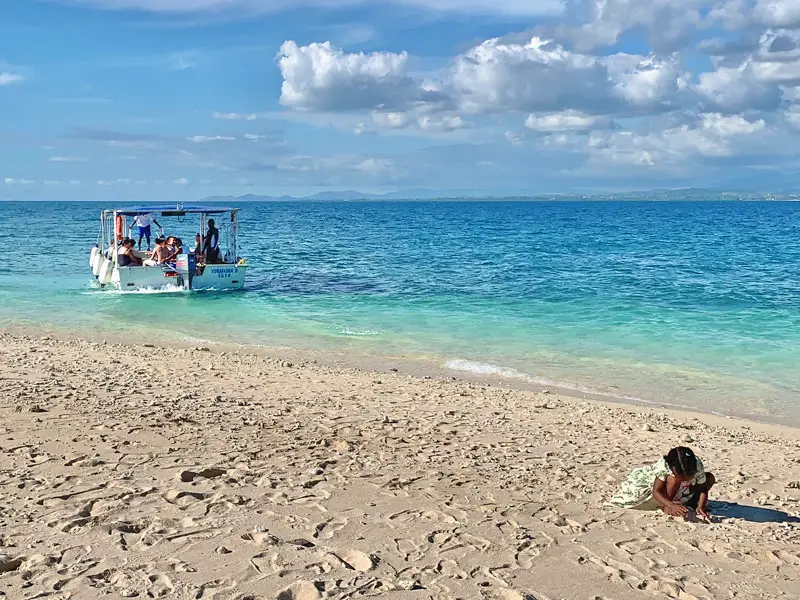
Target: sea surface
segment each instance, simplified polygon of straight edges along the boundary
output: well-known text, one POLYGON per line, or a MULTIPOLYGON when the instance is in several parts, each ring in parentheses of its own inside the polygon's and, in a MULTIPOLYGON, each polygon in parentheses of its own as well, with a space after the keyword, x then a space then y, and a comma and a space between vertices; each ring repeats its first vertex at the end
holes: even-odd
MULTIPOLYGON (((505 378, 509 382, 560 385, 570 389, 800 425, 800 203, 780 202, 340 202, 246 203, 241 206, 240 254, 251 265, 245 292, 124 293, 97 289, 88 267, 88 255, 98 233, 100 203, 0 203, 0 327, 26 325, 115 334, 158 341, 204 341, 342 352, 355 356, 408 357, 453 373, 468 372, 505 378)), ((191 241, 198 226, 191 220, 159 219, 170 233, 191 241)))

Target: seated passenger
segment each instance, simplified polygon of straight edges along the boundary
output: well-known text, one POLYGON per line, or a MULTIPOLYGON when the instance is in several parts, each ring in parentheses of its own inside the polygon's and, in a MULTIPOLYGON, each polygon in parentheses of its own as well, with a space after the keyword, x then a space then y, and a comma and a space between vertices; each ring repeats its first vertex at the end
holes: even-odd
POLYGON ((205 256, 203 253, 202 237, 198 232, 195 237, 195 245, 194 252, 196 259, 196 263, 199 264, 203 263, 205 260, 205 256))
POLYGON ((178 255, 182 253, 182 241, 177 237, 173 236, 169 236, 166 245, 169 251, 169 253, 165 261, 165 262, 172 263, 176 261, 178 255))
POLYGON ((166 263, 170 255, 170 251, 164 238, 158 238, 155 242, 155 247, 150 258, 144 261, 144 266, 158 266, 166 263))
POLYGON ((133 239, 128 238, 123 240, 122 244, 118 249, 117 265, 120 267, 142 266, 142 261, 135 255, 134 248, 135 243, 133 239))

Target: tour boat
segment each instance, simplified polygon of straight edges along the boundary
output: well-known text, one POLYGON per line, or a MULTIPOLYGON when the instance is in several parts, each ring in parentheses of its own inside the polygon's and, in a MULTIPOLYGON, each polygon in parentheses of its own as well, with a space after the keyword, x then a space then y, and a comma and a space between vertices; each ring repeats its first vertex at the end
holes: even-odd
POLYGON ((210 290, 233 290, 244 288, 247 268, 246 261, 238 255, 238 208, 178 204, 174 205, 146 205, 128 208, 102 210, 100 217, 100 230, 97 244, 91 249, 89 261, 92 273, 101 287, 129 291, 157 289, 210 290), (151 233, 151 242, 163 236, 165 228, 169 236, 183 240, 182 251, 171 261, 161 264, 151 258, 152 251, 139 250, 137 244, 127 258, 121 258, 120 251, 126 238, 139 242, 138 224, 143 220, 155 222, 161 231, 161 235, 151 233), (137 264, 119 265, 132 260, 137 264))

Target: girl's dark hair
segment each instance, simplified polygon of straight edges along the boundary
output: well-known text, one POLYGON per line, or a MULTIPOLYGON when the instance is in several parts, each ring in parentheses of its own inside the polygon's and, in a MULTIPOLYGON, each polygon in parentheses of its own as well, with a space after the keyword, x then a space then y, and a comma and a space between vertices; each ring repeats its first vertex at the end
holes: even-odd
POLYGON ((694 476, 697 472, 697 460, 695 454, 690 448, 684 447, 677 447, 670 450, 664 458, 667 464, 677 476, 694 476))

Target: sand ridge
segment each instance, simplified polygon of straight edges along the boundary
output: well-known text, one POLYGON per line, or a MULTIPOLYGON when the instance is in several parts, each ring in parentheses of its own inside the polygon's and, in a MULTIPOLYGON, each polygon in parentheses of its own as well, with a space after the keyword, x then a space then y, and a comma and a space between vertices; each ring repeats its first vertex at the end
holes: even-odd
POLYGON ((344 598, 600 600, 636 598, 796 598, 800 593, 800 523, 786 519, 800 513, 800 431, 689 414, 609 405, 546 394, 499 389, 474 383, 413 378, 399 373, 373 373, 262 357, 248 353, 112 344, 0 333, 0 455, 0 594, 14 600, 122 597, 239 600, 344 598), (716 506, 720 519, 710 525, 606 507, 605 502, 629 469, 652 460, 677 443, 691 444, 720 482, 712 497, 732 503, 716 506))

